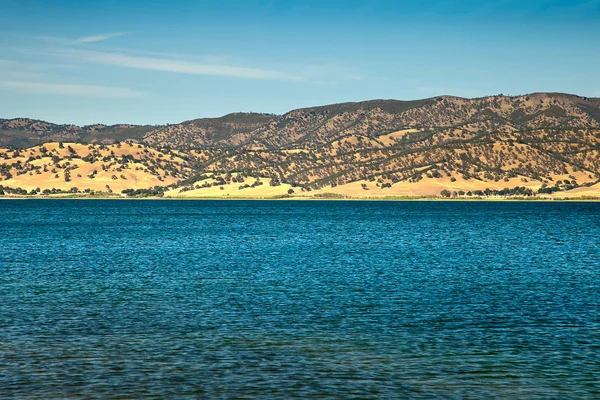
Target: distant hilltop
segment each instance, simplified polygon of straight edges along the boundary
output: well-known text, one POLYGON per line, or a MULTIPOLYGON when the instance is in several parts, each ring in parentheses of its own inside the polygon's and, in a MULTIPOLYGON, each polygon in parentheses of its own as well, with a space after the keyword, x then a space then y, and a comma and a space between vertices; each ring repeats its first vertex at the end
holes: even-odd
POLYGON ((24 118, 0 121, 0 185, 26 192, 62 191, 84 192, 141 193, 145 190, 162 195, 232 197, 304 195, 366 197, 443 195, 448 197, 471 196, 597 196, 600 177, 600 99, 557 93, 535 93, 512 97, 500 95, 473 99, 445 96, 413 101, 379 100, 303 108, 283 114, 234 113, 218 118, 203 118, 165 126, 107 125, 100 124, 87 126, 61 125, 24 118))

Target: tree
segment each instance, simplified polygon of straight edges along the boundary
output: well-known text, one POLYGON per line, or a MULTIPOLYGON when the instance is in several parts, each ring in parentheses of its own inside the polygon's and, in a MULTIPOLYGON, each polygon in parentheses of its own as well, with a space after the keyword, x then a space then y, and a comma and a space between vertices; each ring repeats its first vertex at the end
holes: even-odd
POLYGON ((291 188, 289 189, 288 189, 287 193, 290 195, 295 193, 293 189, 291 188))
POLYGON ((446 189, 445 189, 441 191, 440 194, 442 197, 446 197, 447 198, 451 197, 451 192, 446 189))

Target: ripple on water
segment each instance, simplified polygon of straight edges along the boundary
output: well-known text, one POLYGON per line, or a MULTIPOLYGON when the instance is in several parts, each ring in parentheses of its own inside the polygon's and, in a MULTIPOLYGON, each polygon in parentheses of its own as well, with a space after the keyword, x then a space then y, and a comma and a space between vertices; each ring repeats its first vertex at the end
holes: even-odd
POLYGON ((48 201, 3 201, 0 211, 0 250, 0 396, 23 398, 187 398, 280 398, 284 397, 365 398, 482 398, 587 398, 600 396, 600 316, 600 203, 385 202, 159 201, 48 201))

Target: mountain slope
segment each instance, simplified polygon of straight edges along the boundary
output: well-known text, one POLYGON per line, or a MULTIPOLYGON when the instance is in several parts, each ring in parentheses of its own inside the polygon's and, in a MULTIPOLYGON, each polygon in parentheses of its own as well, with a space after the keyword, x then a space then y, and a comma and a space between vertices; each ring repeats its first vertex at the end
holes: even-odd
MULTIPOLYGON (((253 183, 256 178, 273 186, 288 185, 297 193, 317 195, 353 193, 356 198, 389 195, 425 195, 483 193, 488 189, 514 194, 583 192, 600 180, 600 100, 558 93, 537 93, 522 96, 492 96, 474 99, 445 96, 415 101, 379 100, 297 109, 280 116, 267 114, 237 113, 218 118, 205 118, 162 127, 102 126, 92 131, 92 127, 48 126, 41 122, 11 120, 14 127, 5 129, 47 132, 37 138, 73 137, 72 141, 108 141, 130 136, 123 148, 140 145, 162 154, 163 160, 175 154, 183 160, 180 166, 171 165, 169 178, 162 183, 171 186, 171 192, 194 194, 208 193, 208 187, 222 186, 229 196, 235 188, 253 183)), ((27 168, 28 160, 18 158, 21 163, 17 168, 14 153, 0 150, 0 178, 11 184, 22 183, 6 181, 7 174, 14 175, 18 168, 27 168)), ((151 161, 140 158, 141 166, 151 161)))
POLYGON ((252 132, 241 145, 224 150, 206 149, 195 150, 205 161, 202 169, 215 172, 240 171, 254 175, 271 176, 313 189, 363 180, 391 184, 403 181, 417 182, 424 178, 443 176, 456 179, 498 182, 515 178, 524 183, 531 180, 548 185, 555 180, 573 180, 574 176, 578 182, 595 182, 600 169, 598 154, 600 122, 591 110, 598 110, 598 101, 568 95, 535 94, 527 96, 513 97, 497 96, 471 100, 447 96, 426 100, 419 104, 397 112, 384 102, 372 107, 370 102, 296 110, 286 114, 279 120, 252 132))
POLYGON ((143 141, 151 145, 168 146, 173 148, 202 146, 209 147, 219 145, 233 145, 238 144, 238 137, 243 137, 257 129, 279 119, 276 115, 269 114, 247 113, 232 113, 219 118, 205 118, 188 121, 178 124, 156 129, 144 135, 143 141))
POLYGON ((67 142, 94 143, 110 144, 120 141, 131 139, 142 139, 145 134, 157 128, 152 126, 139 126, 126 124, 122 124, 109 126, 101 124, 92 125, 81 127, 74 125, 58 125, 47 122, 25 118, 18 118, 14 119, 0 119, 0 146, 23 148, 45 143, 62 141, 67 142))
POLYGON ((25 149, 9 150, 0 150, 0 185, 11 188, 19 188, 29 192, 36 189, 40 192, 47 190, 76 191, 113 192, 119 193, 125 189, 144 189, 173 184, 189 175, 192 171, 186 156, 174 151, 160 151, 141 144, 130 143, 110 145, 87 145, 72 143, 49 143, 25 149))

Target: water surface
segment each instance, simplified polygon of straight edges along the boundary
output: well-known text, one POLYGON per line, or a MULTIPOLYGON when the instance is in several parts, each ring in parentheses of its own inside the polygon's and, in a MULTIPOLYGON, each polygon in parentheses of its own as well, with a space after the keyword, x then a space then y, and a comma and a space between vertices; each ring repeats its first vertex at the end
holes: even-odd
POLYGON ((600 203, 212 201, 6 200, 0 206, 0 397, 31 398, 422 398, 585 398, 600 397, 600 203))

